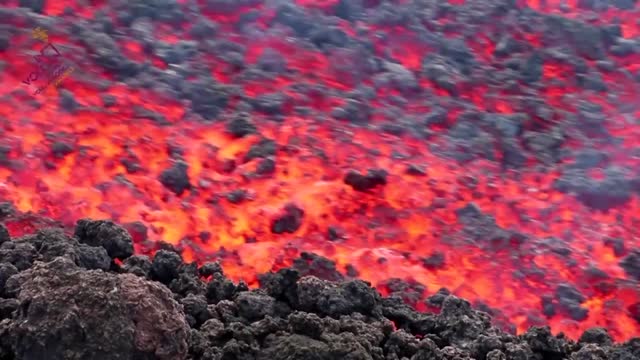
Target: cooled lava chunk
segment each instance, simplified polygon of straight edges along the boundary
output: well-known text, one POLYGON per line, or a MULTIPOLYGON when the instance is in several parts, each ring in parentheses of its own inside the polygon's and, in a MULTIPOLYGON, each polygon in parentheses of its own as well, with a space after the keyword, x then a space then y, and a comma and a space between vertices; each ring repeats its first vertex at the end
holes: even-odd
POLYGON ((336 317, 354 312, 358 312, 365 315, 380 314, 380 294, 370 287, 370 284, 360 280, 352 280, 341 283, 334 283, 319 279, 315 277, 309 276, 301 279, 298 283, 297 289, 299 309, 304 311, 311 312, 327 316, 336 317))
POLYGON ((248 114, 241 113, 237 115, 234 119, 227 123, 226 129, 229 134, 236 138, 240 138, 257 132, 257 128, 250 120, 248 114))
POLYGON ((151 266, 150 271, 151 278, 168 285, 170 282, 178 276, 180 268, 182 264, 182 259, 179 254, 171 251, 161 250, 156 253, 151 266))
MULTIPOLYGON (((16 214, 17 212, 14 205, 10 202, 6 202, 2 201, 4 202, 0 202, 0 219, 4 219, 10 215, 16 214)), ((639 190, 640 192, 640 188, 639 186, 639 190)))
POLYGON ((38 13, 42 13, 44 9, 45 5, 45 0, 20 0, 19 4, 20 6, 21 7, 28 8, 33 11, 38 13))
POLYGON ((185 91, 189 100, 191 99, 193 111, 200 115, 205 119, 215 119, 226 106, 229 100, 229 96, 226 89, 222 86, 214 81, 210 78, 203 78, 189 85, 185 91))
POLYGON ((640 250, 634 250, 621 261, 620 265, 624 270, 628 277, 640 281, 640 250))
POLYGON ((440 268, 444 265, 446 261, 445 254, 441 252, 435 252, 429 256, 422 259, 423 266, 427 268, 432 270, 440 268))
POLYGON ((2 262, 4 263, 0 263, 0 297, 9 297, 5 290, 6 281, 12 276, 19 273, 19 269, 10 263, 6 263, 2 262))
POLYGON ((43 261, 47 262, 52 260, 59 256, 63 256, 73 260, 75 264, 88 270, 97 269, 109 271, 112 260, 106 249, 100 246, 91 246, 83 243, 79 243, 77 239, 67 236, 62 229, 54 228, 48 228, 39 231, 33 235, 28 235, 18 239, 14 240, 14 244, 29 244, 36 253, 33 261, 43 261))
POLYGON ((575 320, 580 321, 585 319, 588 315, 588 310, 580 306, 586 299, 583 294, 579 292, 576 288, 570 285, 566 284, 560 284, 556 290, 556 298, 558 302, 565 311, 575 320))
POLYGON ((310 275, 315 276, 323 280, 336 281, 344 280, 344 276, 336 269, 336 263, 324 257, 316 255, 311 253, 303 252, 298 259, 294 260, 292 268, 298 272, 300 276, 306 276, 310 275))
POLYGON ((257 143, 251 146, 251 147, 247 153, 244 158, 245 161, 249 161, 255 158, 266 158, 275 155, 277 150, 277 143, 270 139, 264 139, 257 143))
POLYGON ((304 211, 296 206, 292 204, 288 204, 284 209, 284 213, 277 218, 272 222, 271 228, 271 232, 275 234, 290 233, 294 233, 301 226, 304 215, 304 211))
POLYGON ((165 187, 173 192, 179 196, 183 194, 185 190, 191 189, 191 186, 187 170, 188 170, 188 165, 184 162, 178 161, 171 167, 163 171, 159 176, 159 180, 165 187))
POLYGON ((10 241, 10 235, 7 229, 4 225, 0 223, 0 245, 5 242, 8 241, 10 241))
POLYGON ((612 345, 613 341, 606 329, 602 328, 592 328, 585 331, 578 341, 581 343, 591 343, 596 344, 602 346, 608 346, 612 345))
MULTIPOLYGON (((585 168, 589 168, 584 157, 580 157, 578 162, 574 163, 571 168, 564 172, 560 178, 554 183, 554 187, 559 191, 567 193, 572 192, 577 194, 577 199, 587 206, 600 210, 608 210, 625 204, 631 200, 632 189, 633 184, 627 173, 621 169, 613 167, 604 168, 604 179, 600 180, 596 180, 587 175, 585 168)), ((591 161, 597 161, 593 158, 591 161)))
POLYGON ((207 277, 211 276, 216 273, 223 274, 224 274, 222 267, 221 267, 219 262, 208 262, 204 264, 198 269, 199 276, 207 277))
POLYGON ((125 259, 133 255, 133 242, 130 234, 122 227, 108 220, 99 220, 95 221, 88 219, 82 219, 77 222, 74 235, 78 238, 80 242, 92 246, 99 246, 103 247, 111 258, 125 259))
POLYGON ((455 211, 458 221, 463 227, 463 232, 470 238, 478 242, 482 242, 492 248, 497 249, 503 248, 509 245, 512 239, 518 240, 522 240, 522 236, 504 229, 497 225, 495 217, 484 213, 475 203, 471 202, 464 207, 460 208, 455 211))
POLYGON ((387 181, 387 171, 380 169, 370 169, 365 176, 355 171, 348 172, 344 178, 344 183, 351 186, 354 190, 358 191, 363 192, 370 190, 378 186, 386 185, 387 181))
POLYGON ((125 260, 123 264, 122 270, 129 273, 145 278, 149 277, 150 271, 151 271, 152 263, 148 256, 142 255, 133 255, 125 260))
POLYGON ((36 248, 28 242, 7 241, 0 245, 0 263, 10 264, 21 271, 28 269, 33 263, 37 255, 36 248))
POLYGON ((31 269, 9 278, 7 286, 19 288, 17 298, 20 304, 18 311, 8 329, 8 335, 14 348, 17 359, 161 359, 172 360, 185 359, 187 351, 188 328, 180 305, 173 299, 170 291, 159 284, 128 274, 116 275, 98 271, 84 271, 67 258, 57 258, 51 262, 37 264, 31 269))
POLYGON ((11 44, 10 40, 11 36, 9 32, 8 31, 3 29, 4 30, 0 30, 0 52, 4 52, 8 49, 11 44))

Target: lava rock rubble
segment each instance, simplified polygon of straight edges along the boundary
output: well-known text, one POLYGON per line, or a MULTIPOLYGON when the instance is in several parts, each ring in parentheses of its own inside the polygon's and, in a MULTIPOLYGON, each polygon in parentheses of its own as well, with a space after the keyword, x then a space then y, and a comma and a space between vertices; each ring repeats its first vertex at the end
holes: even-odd
MULTIPOLYGON (((562 334, 552 335, 548 327, 534 327, 518 337, 491 326, 490 315, 473 309, 469 303, 443 290, 428 298, 437 313, 421 313, 408 305, 423 288, 392 281, 387 285, 393 291, 389 297, 383 297, 365 281, 343 278, 330 260, 306 253, 291 267, 261 275, 259 289, 249 289, 244 282, 235 283, 228 279, 219 263, 185 263, 175 249, 159 250, 152 259, 132 253, 133 241, 125 229, 109 221, 79 220, 73 237, 56 228, 43 229, 34 234, 11 239, 4 226, 0 224, 0 360, 58 359, 289 360, 371 359, 388 360, 535 360, 558 359, 583 360, 631 360, 640 358, 640 338, 634 338, 623 344, 615 344, 604 328, 586 330, 577 342, 567 338, 562 334)), ((571 288, 557 290, 574 294, 571 288)))

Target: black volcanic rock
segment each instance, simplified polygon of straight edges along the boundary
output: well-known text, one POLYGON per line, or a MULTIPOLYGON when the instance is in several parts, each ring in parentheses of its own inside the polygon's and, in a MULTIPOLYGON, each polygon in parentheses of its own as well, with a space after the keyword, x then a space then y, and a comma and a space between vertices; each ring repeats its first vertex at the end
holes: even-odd
POLYGON ((207 120, 215 119, 227 105, 229 100, 229 95, 226 88, 209 78, 202 78, 193 83, 190 83, 185 92, 187 99, 191 100, 193 111, 207 120))
POLYGON ((261 54, 257 61, 256 65, 261 71, 279 74, 285 71, 287 65, 285 60, 282 54, 276 50, 270 48, 266 48, 261 54))
POLYGON ((271 228, 271 232, 275 234, 289 233, 293 233, 301 226, 304 215, 304 211, 293 204, 289 204, 284 208, 284 213, 277 218, 272 222, 271 228))
POLYGON ((6 295, 5 292, 5 285, 7 280, 12 276, 18 273, 20 271, 12 264, 4 262, 0 263, 0 296, 4 297, 6 295))
POLYGON ((497 224, 494 216, 483 213, 479 207, 475 203, 470 203, 465 206, 456 210, 458 221, 463 227, 463 233, 473 240, 486 245, 493 249, 500 249, 504 248, 510 244, 511 240, 515 240, 520 236, 516 233, 502 228, 497 224))
POLYGON ((624 10, 630 10, 634 8, 637 4, 637 0, 612 0, 612 4, 618 8, 624 10))
POLYGON ((10 235, 7 228, 2 224, 0 222, 0 245, 5 242, 10 241, 10 235))
POLYGON ((265 158, 269 156, 272 156, 276 154, 277 147, 277 143, 270 139, 262 139, 261 141, 251 146, 251 147, 247 153, 244 158, 245 161, 249 161, 255 158, 265 158))
POLYGON ((276 164, 275 160, 268 158, 264 159, 261 159, 256 168, 256 169, 255 173, 259 175, 271 175, 275 172, 276 168, 276 164))
POLYGON ((106 34, 89 31, 85 31, 82 35, 82 41, 88 48, 93 59, 97 64, 114 73, 122 80, 127 79, 139 73, 141 69, 139 65, 129 59, 123 54, 118 45, 113 39, 106 34))
POLYGON ((357 172, 353 171, 348 172, 343 179, 344 183, 352 187, 354 190, 364 192, 372 189, 378 186, 386 185, 387 181, 387 171, 380 169, 371 169, 364 175, 357 172))
POLYGON ((123 271, 139 276, 144 278, 149 277, 152 265, 151 261, 148 256, 142 255, 133 255, 125 260, 122 267, 123 271))
POLYGON ((584 170, 578 169, 574 168, 566 170, 556 181, 553 185, 555 189, 565 193, 573 192, 577 195, 577 199, 587 206, 599 210, 607 210, 624 204, 631 200, 632 190, 632 181, 623 170, 613 167, 604 169, 605 178, 600 180, 591 178, 584 170))
POLYGON ((111 258, 125 259, 133 255, 133 242, 130 234, 123 228, 108 220, 99 220, 95 221, 87 219, 82 219, 77 222, 74 236, 78 238, 80 242, 92 246, 99 246, 103 247, 111 258))
POLYGON ((199 39, 204 39, 215 35, 218 30, 218 25, 207 18, 203 17, 199 17, 192 25, 190 33, 194 38, 199 39))
POLYGON ((311 253, 303 252, 298 259, 294 260, 292 268, 298 272, 299 276, 314 276, 323 280, 336 281, 344 280, 344 276, 341 273, 337 271, 335 262, 328 259, 311 253))
POLYGON ((566 284, 560 284, 556 290, 556 298, 561 308, 565 310, 574 320, 580 321, 585 319, 588 315, 588 310, 580 306, 586 299, 583 294, 579 292, 576 288, 570 285, 566 284))
POLYGON ((276 13, 275 21, 288 26, 294 30, 298 36, 307 36, 314 27, 314 23, 302 9, 289 3, 284 3, 278 7, 276 13))
POLYGON ((335 15, 343 19, 351 21, 356 19, 361 11, 363 11, 363 0, 339 0, 334 7, 334 11, 335 15))
POLYGON ((192 188, 190 182, 188 175, 188 166, 185 162, 179 161, 174 164, 174 165, 167 169, 162 172, 159 177, 159 181, 167 188, 173 192, 178 196, 183 194, 185 190, 192 188))
POLYGON ((627 255, 620 263, 620 266, 623 268, 628 277, 638 280, 640 280, 640 251, 636 250, 627 255))
POLYGON ((32 11, 39 13, 42 13, 44 9, 46 3, 45 0, 20 0, 19 2, 19 6, 21 7, 28 8, 32 11))
POLYGON ((224 273, 222 268, 218 262, 207 262, 200 266, 198 270, 200 276, 207 277, 211 276, 216 273, 222 274, 223 275, 224 273))
POLYGON ((9 48, 10 44, 10 40, 11 36, 9 32, 5 30, 0 30, 0 52, 4 52, 9 48))
POLYGON ((375 314, 380 312, 379 305, 380 295, 371 289, 368 283, 358 280, 337 284, 333 284, 314 277, 306 277, 301 279, 298 283, 297 291, 300 310, 315 312, 333 317, 337 317, 354 312, 359 312, 363 314, 375 314))
POLYGON ((208 305, 207 300, 205 296, 201 295, 187 294, 180 302, 184 307, 184 311, 190 326, 192 327, 198 327, 205 322, 210 319, 212 314, 208 310, 208 305))
POLYGON ((21 271, 28 269, 30 267, 37 256, 37 252, 34 246, 26 242, 7 241, 0 245, 0 263, 11 264, 21 271))
POLYGON ((525 61, 522 67, 521 72, 521 76, 524 81, 528 83, 534 83, 540 80, 542 76, 542 72, 543 58, 539 54, 535 53, 525 61))
POLYGON ((340 29, 336 27, 319 27, 310 32, 310 39, 312 43, 321 49, 332 46, 333 47, 345 47, 348 41, 348 37, 345 32, 340 29))
POLYGON ((255 125, 249 120, 248 114, 239 114, 233 119, 227 123, 226 129, 233 137, 240 138, 252 134, 256 133, 257 129, 255 125))
POLYGON ((251 101, 251 104, 255 110, 256 110, 269 115, 277 115, 282 114, 283 108, 288 98, 284 94, 278 93, 270 93, 268 94, 260 95, 251 101))
POLYGON ((592 328, 585 331, 578 341, 581 343, 590 343, 597 344, 601 346, 610 346, 613 342, 611 337, 608 333, 606 329, 602 328, 592 328))
POLYGON ((110 267, 111 263, 111 259, 105 249, 101 247, 97 247, 89 246, 85 244, 78 245, 77 255, 77 259, 76 263, 80 266, 89 270, 100 270, 107 271, 110 267))
POLYGON ((552 131, 546 132, 525 131, 523 135, 525 145, 539 161, 545 164, 552 164, 557 163, 560 159, 560 150, 561 146, 565 141, 565 137, 560 129, 553 129, 552 131))
POLYGON ((211 303, 216 304, 224 300, 228 300, 233 296, 236 291, 236 285, 220 273, 214 273, 211 279, 207 285, 206 296, 210 304, 211 303))
POLYGON ((337 119, 349 121, 353 123, 360 124, 368 123, 371 117, 372 112, 369 106, 365 101, 351 98, 346 100, 346 104, 341 107, 335 108, 332 112, 332 116, 337 119))
POLYGON ((581 23, 574 23, 571 29, 571 36, 575 43, 576 49, 579 55, 591 60, 597 60, 601 59, 605 56, 604 41, 601 31, 597 27, 581 23))
POLYGON ((161 250, 156 253, 156 254, 151 265, 150 271, 150 275, 152 279, 159 281, 165 284, 169 284, 172 280, 178 276, 182 260, 179 254, 171 251, 161 250))
MULTIPOLYGON (((0 350, 3 359, 162 359, 173 360, 248 359, 363 359, 460 360, 483 359, 497 360, 520 359, 634 359, 640 352, 640 340, 635 339, 623 344, 614 344, 604 329, 587 329, 577 344, 563 336, 554 336, 548 328, 535 327, 520 336, 507 334, 491 326, 489 314, 473 310, 470 304, 443 289, 429 299, 429 304, 441 309, 439 314, 420 313, 405 303, 404 297, 413 302, 425 290, 424 286, 396 279, 385 284, 393 295, 384 298, 367 283, 359 280, 340 281, 334 262, 313 254, 305 254, 295 262, 294 268, 260 275, 260 289, 251 290, 243 283, 235 284, 224 276, 221 268, 216 262, 203 265, 185 264, 176 252, 159 250, 152 262, 141 256, 128 257, 121 268, 115 267, 92 271, 76 265, 74 259, 82 248, 103 249, 79 243, 58 230, 47 230, 2 244, 26 244, 33 248, 39 260, 32 264, 30 252, 16 252, 12 258, 0 258, 0 350), (185 290, 199 275, 210 277, 204 294, 185 290), (22 271, 11 264, 19 256, 26 256, 22 271), (300 276, 299 272, 333 278, 338 282, 323 280, 311 275, 300 276), (163 282, 150 281, 149 276, 163 282), (162 284, 171 281, 170 288, 162 284)), ((568 284, 557 287, 556 301, 562 309, 578 306, 586 297, 568 284)), ((83 237, 91 227, 105 223, 82 220, 83 237)), ((458 215, 473 218, 482 214, 469 207, 458 215)), ((88 255, 90 264, 100 258, 88 255)), ((629 310, 632 314, 640 313, 633 305, 629 310)))

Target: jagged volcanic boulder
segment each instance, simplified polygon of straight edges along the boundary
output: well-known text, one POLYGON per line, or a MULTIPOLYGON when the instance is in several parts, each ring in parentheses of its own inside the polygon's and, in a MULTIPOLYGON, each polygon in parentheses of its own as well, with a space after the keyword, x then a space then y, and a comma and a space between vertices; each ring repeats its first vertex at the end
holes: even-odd
POLYGON ((173 299, 170 291, 159 283, 146 280, 131 274, 111 274, 98 270, 84 271, 67 258, 59 257, 47 263, 37 263, 33 268, 10 278, 6 286, 16 288, 19 307, 9 327, 11 341, 17 358, 26 360, 47 359, 53 360, 60 359, 156 359, 177 360, 186 358, 188 328, 181 306, 173 299))

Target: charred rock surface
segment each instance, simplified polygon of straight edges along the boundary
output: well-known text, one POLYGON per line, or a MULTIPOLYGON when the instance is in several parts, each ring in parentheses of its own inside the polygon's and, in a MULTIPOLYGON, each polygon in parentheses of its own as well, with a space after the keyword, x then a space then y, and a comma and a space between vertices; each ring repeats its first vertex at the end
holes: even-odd
POLYGON ((17 290, 19 307, 13 314, 13 319, 8 328, 12 337, 16 357, 20 359, 66 359, 70 358, 113 359, 172 359, 183 358, 187 350, 188 327, 180 307, 169 290, 158 283, 146 281, 131 274, 111 274, 98 270, 85 270, 75 265, 70 258, 58 257, 48 262, 39 262, 32 268, 10 278, 6 287, 17 290))
MULTIPOLYGON (((429 307, 440 309, 437 314, 419 312, 406 304, 417 302, 424 286, 394 280, 386 284, 392 295, 383 297, 365 281, 341 279, 330 261, 314 254, 304 254, 292 268, 261 275, 259 289, 250 289, 242 282, 235 284, 225 276, 218 263, 195 264, 185 263, 175 249, 160 250, 153 260, 143 256, 129 256, 121 265, 101 266, 104 256, 113 261, 123 254, 113 251, 113 244, 121 242, 124 229, 110 222, 80 220, 73 238, 58 230, 43 230, 33 235, 4 240, 1 249, 11 255, 0 257, 0 359, 119 359, 224 360, 228 359, 265 360, 373 360, 402 359, 419 360, 622 359, 636 359, 640 353, 640 339, 633 339, 623 344, 615 344, 605 329, 593 328, 585 332, 577 342, 551 333, 548 327, 535 327, 518 337, 491 326, 490 315, 473 309, 469 302, 451 295, 444 289, 430 298, 429 307)), ((570 288, 557 289, 560 297, 579 302, 580 295, 570 288)))

